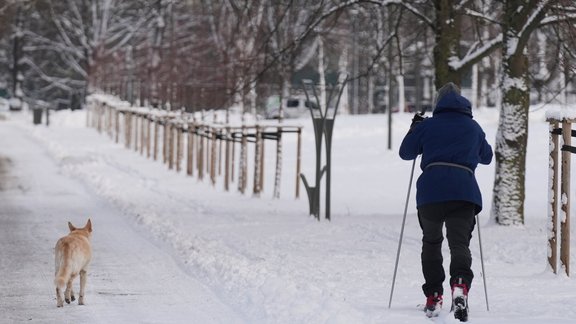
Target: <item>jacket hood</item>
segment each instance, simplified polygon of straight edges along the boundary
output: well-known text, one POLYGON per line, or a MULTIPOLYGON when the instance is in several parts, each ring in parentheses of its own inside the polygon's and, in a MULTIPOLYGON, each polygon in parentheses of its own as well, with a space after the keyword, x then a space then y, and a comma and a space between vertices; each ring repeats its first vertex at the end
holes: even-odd
POLYGON ((469 100, 464 97, 460 94, 460 90, 457 86, 452 83, 448 83, 440 89, 438 91, 435 108, 433 114, 441 113, 450 111, 463 113, 472 117, 471 104, 469 100))

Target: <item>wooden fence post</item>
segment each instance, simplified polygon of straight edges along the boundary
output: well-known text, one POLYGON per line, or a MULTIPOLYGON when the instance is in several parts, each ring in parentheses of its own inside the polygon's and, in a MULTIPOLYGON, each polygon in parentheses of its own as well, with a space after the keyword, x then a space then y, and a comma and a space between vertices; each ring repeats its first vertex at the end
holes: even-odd
POLYGON ((116 129, 115 134, 115 142, 118 143, 119 143, 120 125, 120 111, 118 110, 116 110, 115 115, 116 113, 115 124, 116 129))
POLYGON ((557 221, 558 215, 558 203, 557 199, 558 185, 558 161, 559 143, 558 136, 553 133, 558 127, 558 121, 550 121, 549 144, 549 175, 550 173, 549 184, 549 227, 548 240, 549 244, 548 261, 553 273, 557 274, 557 251, 558 247, 557 236, 557 229, 558 225, 557 221))
POLYGON ((194 131, 195 131, 193 123, 188 123, 187 150, 187 174, 190 176, 194 175, 193 174, 193 161, 194 153, 193 155, 194 149, 194 131))
POLYGON ((261 127, 258 125, 256 125, 255 142, 254 165, 253 193, 256 197, 260 195, 260 177, 262 176, 260 172, 261 171, 260 167, 261 143, 262 139, 261 138, 261 127))
POLYGON ((224 130, 221 128, 219 128, 218 131, 218 175, 221 176, 222 174, 222 154, 223 144, 222 146, 223 138, 223 134, 224 130))
POLYGON ((298 126, 297 137, 297 157, 296 170, 295 197, 299 198, 300 189, 300 184, 301 162, 301 148, 302 128, 298 126))
POLYGON ((174 125, 171 121, 168 127, 168 167, 171 171, 174 167, 174 143, 175 145, 174 136, 174 125))
POLYGON ((210 170, 211 160, 210 162, 211 148, 210 144, 211 136, 211 129, 210 125, 205 127, 206 131, 206 136, 204 137, 205 141, 205 168, 206 174, 210 174, 210 170))
POLYGON ((247 169, 246 165, 247 159, 247 133, 246 126, 242 125, 242 133, 240 153, 239 160, 239 175, 238 188, 241 193, 245 193, 246 186, 247 180, 247 169))
MULTIPOLYGON (((562 163, 561 196, 560 194, 562 206, 561 205, 562 215, 560 225, 561 238, 560 251, 560 258, 561 264, 568 276, 570 275, 570 194, 571 196, 570 187, 570 169, 571 152, 566 150, 562 150, 562 163)), ((562 131, 563 145, 571 146, 571 122, 567 121, 562 121, 562 131)))
POLYGON ((262 132, 261 137, 262 137, 260 145, 261 146, 260 153, 260 164, 259 189, 261 193, 264 189, 264 182, 265 158, 265 147, 266 139, 263 132, 262 132))
POLYGON ((124 115, 125 117, 125 146, 128 150, 130 148, 131 142, 131 113, 128 111, 126 111, 124 115))
POLYGON ((216 131, 217 131, 215 127, 211 127, 212 131, 211 132, 211 142, 210 163, 210 173, 211 181, 212 185, 215 185, 216 181, 216 166, 217 144, 217 136, 216 131))
POLYGON ((176 126, 177 132, 176 149, 176 171, 179 172, 181 171, 182 149, 182 140, 183 128, 182 130, 183 125, 180 124, 176 126))
POLYGON ((282 137, 283 128, 278 126, 277 131, 278 132, 276 146, 276 156, 275 177, 273 195, 274 198, 280 198, 280 187, 282 167, 282 156, 283 152, 282 137))
POLYGON ((231 160, 230 153, 230 142, 233 141, 233 140, 231 136, 231 129, 228 125, 226 128, 225 139, 225 161, 224 182, 224 187, 226 191, 229 191, 230 175, 230 165, 231 160))
POLYGON ((143 155, 144 155, 145 150, 146 136, 146 116, 143 114, 141 114, 140 117, 140 122, 141 126, 140 131, 140 154, 143 155))
POLYGON ((203 181, 204 171, 204 164, 203 166, 204 158, 204 142, 203 133, 205 132, 204 127, 206 127, 202 125, 199 131, 199 135, 198 142, 197 160, 198 178, 203 181))
POLYGON ((99 133, 101 133, 102 129, 102 107, 103 103, 100 103, 96 105, 97 109, 97 113, 96 128, 99 133))
POLYGON ((112 107, 108 105, 106 105, 105 108, 105 116, 106 134, 110 137, 112 137, 112 107))
POLYGON ((160 121, 158 117, 157 116, 154 120, 154 125, 153 144, 153 159, 156 161, 158 158, 158 140, 159 126, 160 121))
POLYGON ((134 144, 133 148, 135 152, 138 152, 139 151, 140 131, 140 116, 138 112, 136 112, 133 114, 134 122, 134 135, 133 133, 134 139, 134 144))
POLYGON ((152 124, 151 116, 149 115, 147 115, 146 122, 146 157, 149 158, 151 157, 151 122, 152 124))
POLYGON ((163 163, 166 164, 168 159, 168 148, 169 128, 169 120, 165 118, 163 122, 163 142, 162 140, 163 145, 162 149, 163 157, 163 163))

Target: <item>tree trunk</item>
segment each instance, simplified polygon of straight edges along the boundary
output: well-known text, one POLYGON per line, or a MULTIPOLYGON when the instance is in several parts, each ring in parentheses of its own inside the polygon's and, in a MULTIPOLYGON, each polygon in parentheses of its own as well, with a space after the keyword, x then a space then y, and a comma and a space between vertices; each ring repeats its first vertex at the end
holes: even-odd
POLYGON ((449 63, 452 57, 459 58, 459 51, 461 34, 460 33, 460 25, 461 15, 457 14, 455 7, 456 5, 455 0, 434 0, 436 16, 435 23, 435 34, 436 40, 433 52, 435 68, 435 85, 437 90, 448 82, 453 82, 460 86, 461 82, 461 71, 456 71, 450 67, 449 63))
POLYGON ((496 171, 493 195, 492 216, 500 225, 511 225, 524 224, 525 175, 526 165, 526 149, 528 134, 529 91, 528 84, 528 60, 524 52, 524 46, 520 40, 522 21, 518 21, 513 13, 516 9, 509 4, 506 10, 510 14, 505 16, 507 20, 503 26, 503 59, 501 88, 502 92, 502 99, 499 125, 497 134, 495 151, 496 163, 496 171))
POLYGON ((150 104, 154 107, 159 107, 160 100, 159 96, 159 70, 162 58, 162 46, 164 39, 164 34, 165 24, 164 20, 165 8, 161 0, 156 0, 156 20, 154 28, 154 32, 151 49, 151 57, 149 63, 149 85, 150 89, 149 94, 149 98, 150 104))
POLYGON ((23 52, 24 34, 23 30, 24 24, 24 10, 23 5, 19 5, 17 8, 15 23, 15 30, 12 36, 13 40, 12 67, 12 99, 10 102, 10 110, 22 110, 23 96, 22 86, 24 78, 21 70, 22 66, 20 62, 23 57, 23 52))

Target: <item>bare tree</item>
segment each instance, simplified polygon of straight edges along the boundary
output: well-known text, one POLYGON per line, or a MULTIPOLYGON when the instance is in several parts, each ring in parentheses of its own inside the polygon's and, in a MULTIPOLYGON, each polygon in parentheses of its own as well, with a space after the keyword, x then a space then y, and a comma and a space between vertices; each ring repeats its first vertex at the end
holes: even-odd
POLYGON ((206 11, 211 33, 211 37, 225 71, 229 89, 228 91, 233 103, 238 104, 243 112, 249 112, 256 115, 257 94, 256 90, 259 79, 256 75, 260 68, 263 57, 264 43, 263 45, 264 16, 266 1, 253 1, 239 2, 227 0, 214 1, 204 0, 203 5, 206 11))
POLYGON ((11 63, 12 97, 10 101, 10 110, 18 110, 22 109, 24 92, 23 94, 23 85, 24 77, 21 63, 23 58, 24 32, 25 13, 29 6, 28 1, 23 1, 16 4, 15 14, 12 38, 12 61, 11 63))
POLYGON ((153 9, 152 13, 153 19, 152 18, 153 29, 150 50, 150 55, 148 58, 149 94, 150 104, 154 107, 158 107, 159 103, 159 70, 162 58, 162 49, 164 40, 168 7, 171 5, 171 1, 161 0, 156 0, 153 9))
POLYGON ((505 225, 524 224, 525 177, 526 165, 526 150, 528 135, 528 112, 530 101, 529 67, 526 49, 530 37, 540 26, 548 24, 556 24, 562 21, 575 19, 576 7, 572 1, 532 1, 506 0, 504 4, 502 27, 503 44, 502 49, 503 60, 501 85, 502 93, 502 103, 495 151, 496 161, 496 173, 493 198, 492 214, 499 224, 505 225))
POLYGON ((42 65, 32 60, 25 61, 29 66, 37 72, 39 76, 51 83, 63 88, 75 86, 79 83, 83 84, 84 94, 90 89, 94 80, 93 76, 99 60, 103 59, 125 46, 134 35, 145 23, 150 17, 150 10, 145 1, 135 1, 97 0, 93 1, 83 0, 76 0, 58 1, 46 0, 45 4, 49 9, 51 26, 56 34, 47 34, 42 30, 30 31, 29 36, 32 43, 30 51, 49 51, 55 53, 61 58, 57 64, 60 68, 60 78, 44 70, 42 65))

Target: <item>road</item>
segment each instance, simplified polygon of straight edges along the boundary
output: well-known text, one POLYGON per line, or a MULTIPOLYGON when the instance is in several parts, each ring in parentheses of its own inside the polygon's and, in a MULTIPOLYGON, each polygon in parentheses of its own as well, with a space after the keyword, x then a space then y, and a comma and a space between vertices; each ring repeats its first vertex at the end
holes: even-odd
POLYGON ((20 127, 7 121, 0 121, 0 312, 0 323, 54 323, 59 322, 78 323, 244 323, 243 315, 224 303, 219 296, 183 270, 165 248, 154 243, 114 206, 98 197, 78 181, 64 176, 56 163, 39 144, 20 127), (68 233, 67 221, 82 227, 89 216, 93 218, 93 259, 88 277, 86 296, 86 306, 80 306, 75 303, 57 309, 53 283, 54 271, 54 245, 58 238, 68 233), (98 216, 95 223, 94 215, 98 216))

